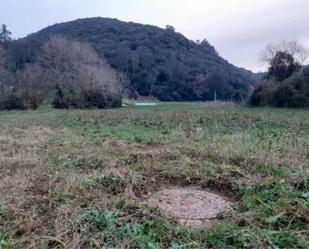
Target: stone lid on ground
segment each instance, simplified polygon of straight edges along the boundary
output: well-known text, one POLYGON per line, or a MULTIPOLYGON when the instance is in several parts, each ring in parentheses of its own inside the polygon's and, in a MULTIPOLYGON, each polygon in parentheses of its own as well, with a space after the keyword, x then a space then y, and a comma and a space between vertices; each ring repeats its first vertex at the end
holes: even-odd
POLYGON ((147 200, 148 205, 155 207, 160 209, 162 213, 169 217, 174 219, 180 223, 186 225, 196 228, 209 227, 215 223, 219 216, 230 211, 230 207, 229 202, 226 201, 224 197, 211 193, 201 189, 190 187, 182 187, 174 186, 172 187, 166 187, 151 195, 147 200))

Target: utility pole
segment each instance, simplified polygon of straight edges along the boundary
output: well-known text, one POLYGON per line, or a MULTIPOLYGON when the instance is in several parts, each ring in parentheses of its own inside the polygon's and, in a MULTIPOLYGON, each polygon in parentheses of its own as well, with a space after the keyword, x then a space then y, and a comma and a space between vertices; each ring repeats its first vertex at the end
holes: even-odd
POLYGON ((217 94, 215 89, 214 94, 214 102, 218 101, 217 100, 217 94))

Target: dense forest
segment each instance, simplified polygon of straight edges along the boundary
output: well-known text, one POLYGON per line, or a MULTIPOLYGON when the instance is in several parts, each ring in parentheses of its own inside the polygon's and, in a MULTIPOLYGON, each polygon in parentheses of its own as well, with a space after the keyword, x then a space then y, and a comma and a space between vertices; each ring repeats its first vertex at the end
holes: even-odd
POLYGON ((154 96, 161 100, 174 101, 213 100, 215 91, 218 99, 227 100, 235 99, 238 101, 247 97, 249 92, 253 90, 255 84, 260 76, 244 69, 235 67, 219 56, 216 50, 205 40, 201 42, 194 42, 189 40, 170 26, 163 29, 154 26, 123 22, 115 19, 101 18, 88 18, 54 25, 21 39, 11 42, 7 45, 10 56, 10 70, 15 71, 19 70, 29 63, 37 63, 41 50, 42 45, 51 37, 59 35, 89 44, 98 54, 100 58, 105 59, 112 68, 125 74, 127 79, 122 81, 123 86, 122 94, 130 97, 145 96, 154 96))

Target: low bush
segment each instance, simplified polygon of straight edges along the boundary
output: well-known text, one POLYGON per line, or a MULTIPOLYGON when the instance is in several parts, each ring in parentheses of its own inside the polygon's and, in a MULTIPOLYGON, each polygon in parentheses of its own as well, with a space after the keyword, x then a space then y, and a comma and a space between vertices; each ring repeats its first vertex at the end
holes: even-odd
POLYGON ((252 95, 250 99, 250 104, 254 106, 262 106, 285 107, 290 107, 294 108, 303 107, 309 107, 309 83, 305 81, 304 77, 301 75, 295 75, 281 82, 277 82, 273 80, 265 80, 258 84, 252 95))
POLYGON ((106 94, 101 91, 86 91, 80 94, 76 94, 76 92, 72 89, 63 89, 58 86, 56 92, 55 96, 52 102, 52 107, 59 109, 79 108, 82 109, 93 109, 114 108, 121 107, 122 103, 122 99, 120 95, 116 94, 106 94))
POLYGON ((25 105, 23 99, 19 96, 15 94, 8 94, 10 95, 1 96, 0 99, 0 110, 12 110, 17 109, 21 110, 25 109, 25 105))

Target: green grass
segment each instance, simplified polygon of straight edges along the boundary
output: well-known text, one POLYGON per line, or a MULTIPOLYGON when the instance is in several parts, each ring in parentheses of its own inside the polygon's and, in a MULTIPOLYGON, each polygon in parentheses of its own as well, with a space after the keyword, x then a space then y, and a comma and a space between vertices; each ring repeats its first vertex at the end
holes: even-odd
POLYGON ((309 111, 292 109, 250 108, 232 106, 225 104, 197 103, 161 103, 152 107, 137 107, 130 103, 126 108, 110 110, 56 110, 46 107, 33 111, 0 112, 0 168, 2 176, 0 206, 0 248, 111 248, 122 245, 128 248, 302 248, 309 247, 309 168, 309 111), (218 192, 234 201, 232 214, 222 217, 219 223, 209 230, 196 230, 179 225, 159 212, 142 203, 143 196, 160 185, 176 183, 182 185, 193 185, 218 192))

